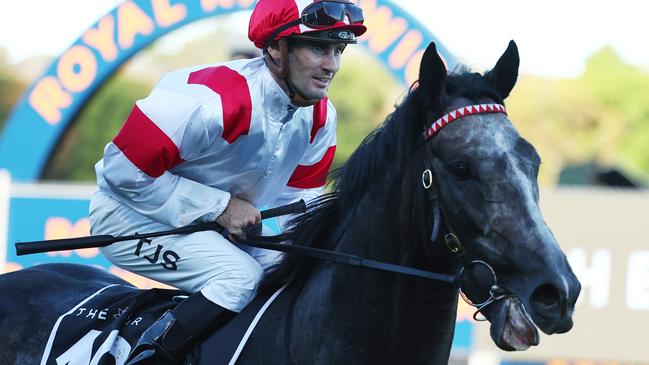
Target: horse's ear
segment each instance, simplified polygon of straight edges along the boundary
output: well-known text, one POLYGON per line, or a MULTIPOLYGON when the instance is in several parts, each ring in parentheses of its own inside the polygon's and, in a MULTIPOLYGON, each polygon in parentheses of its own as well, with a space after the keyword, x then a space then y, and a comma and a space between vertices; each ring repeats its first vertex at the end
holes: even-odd
POLYGON ((508 97, 517 80, 519 64, 519 55, 516 43, 512 39, 509 43, 508 47, 496 64, 494 68, 485 75, 486 79, 494 86, 504 99, 508 97))
POLYGON ((447 70, 444 62, 441 58, 436 49, 435 43, 431 42, 425 51, 421 61, 419 73, 419 86, 422 91, 423 100, 430 105, 436 105, 440 100, 446 84, 447 70))

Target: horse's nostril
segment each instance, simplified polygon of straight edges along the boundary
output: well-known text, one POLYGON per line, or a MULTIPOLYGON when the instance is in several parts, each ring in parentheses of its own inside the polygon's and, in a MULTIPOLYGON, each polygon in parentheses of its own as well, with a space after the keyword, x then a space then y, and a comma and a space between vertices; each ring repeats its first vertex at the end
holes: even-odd
POLYGON ((560 310, 561 298, 558 289, 554 286, 550 284, 545 284, 540 286, 533 292, 531 297, 532 301, 532 305, 534 306, 536 311, 540 312, 545 315, 559 315, 562 313, 549 313, 560 310))
POLYGON ((566 297, 562 293, 556 286, 549 284, 544 284, 535 289, 530 298, 533 311, 533 317, 536 324, 541 330, 547 334, 560 333, 566 332, 572 328, 573 323, 569 311, 566 297))

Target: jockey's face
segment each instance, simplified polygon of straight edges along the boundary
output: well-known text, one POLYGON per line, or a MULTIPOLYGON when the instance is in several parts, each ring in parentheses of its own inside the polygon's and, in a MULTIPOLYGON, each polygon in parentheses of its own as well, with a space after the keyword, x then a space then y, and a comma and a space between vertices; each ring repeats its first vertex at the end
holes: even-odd
POLYGON ((330 83, 338 71, 340 66, 340 62, 342 53, 346 47, 346 43, 329 43, 304 40, 299 39, 291 42, 288 58, 289 58, 289 79, 296 92, 297 92, 307 99, 320 99, 326 96, 330 83))

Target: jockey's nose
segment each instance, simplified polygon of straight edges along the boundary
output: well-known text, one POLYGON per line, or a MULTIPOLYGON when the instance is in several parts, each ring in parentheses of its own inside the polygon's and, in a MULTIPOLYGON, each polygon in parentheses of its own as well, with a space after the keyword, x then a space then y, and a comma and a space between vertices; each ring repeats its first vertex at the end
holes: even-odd
POLYGON ((334 48, 332 48, 323 56, 321 66, 323 69, 334 74, 338 71, 340 64, 340 56, 336 52, 338 51, 334 48))

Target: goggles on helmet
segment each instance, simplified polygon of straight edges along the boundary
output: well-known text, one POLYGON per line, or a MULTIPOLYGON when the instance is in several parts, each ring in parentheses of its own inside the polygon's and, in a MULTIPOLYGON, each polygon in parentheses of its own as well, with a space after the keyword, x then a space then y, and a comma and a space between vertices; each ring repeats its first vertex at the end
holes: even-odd
POLYGON ((315 29, 322 27, 330 26, 338 22, 344 22, 345 16, 347 16, 350 24, 362 23, 364 20, 362 9, 350 2, 342 1, 329 0, 314 3, 307 6, 303 11, 300 19, 302 24, 315 29))
MULTIPOLYGON (((310 28, 317 30, 317 29, 329 27, 339 22, 344 22, 346 16, 349 20, 349 24, 362 24, 364 20, 362 9, 349 1, 339 0, 327 0, 313 3, 304 8, 300 18, 283 25, 273 32, 268 38, 266 42, 266 48, 272 43, 277 35, 283 31, 292 27, 302 24, 310 28)), ((355 41, 355 37, 347 40, 355 41)))

